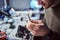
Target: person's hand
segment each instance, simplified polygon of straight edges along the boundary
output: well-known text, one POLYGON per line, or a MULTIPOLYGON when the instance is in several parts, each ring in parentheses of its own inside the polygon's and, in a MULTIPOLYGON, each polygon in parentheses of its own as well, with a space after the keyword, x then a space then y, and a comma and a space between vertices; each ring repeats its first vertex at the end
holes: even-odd
POLYGON ((48 29, 44 26, 44 24, 42 20, 35 20, 33 21, 29 21, 26 26, 26 28, 33 34, 31 35, 38 36, 43 36, 48 33, 48 29))

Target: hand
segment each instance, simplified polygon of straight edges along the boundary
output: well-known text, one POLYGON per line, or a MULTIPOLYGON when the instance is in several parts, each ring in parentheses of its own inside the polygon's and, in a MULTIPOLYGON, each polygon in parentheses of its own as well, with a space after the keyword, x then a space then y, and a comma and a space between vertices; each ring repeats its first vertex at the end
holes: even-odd
POLYGON ((38 36, 43 36, 48 33, 48 28, 46 27, 45 26, 42 20, 31 20, 33 21, 29 21, 26 26, 26 28, 33 34, 31 35, 38 36))

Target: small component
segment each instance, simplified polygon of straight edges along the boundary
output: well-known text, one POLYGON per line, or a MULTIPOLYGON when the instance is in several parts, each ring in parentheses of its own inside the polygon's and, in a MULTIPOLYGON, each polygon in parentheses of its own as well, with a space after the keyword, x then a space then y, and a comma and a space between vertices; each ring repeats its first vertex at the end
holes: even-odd
POLYGON ((19 20, 23 21, 23 17, 19 20))

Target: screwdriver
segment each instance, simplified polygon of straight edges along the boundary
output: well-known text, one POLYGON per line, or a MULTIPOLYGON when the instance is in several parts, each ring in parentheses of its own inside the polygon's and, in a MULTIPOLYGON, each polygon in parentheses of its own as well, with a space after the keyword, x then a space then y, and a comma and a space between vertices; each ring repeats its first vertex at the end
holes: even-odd
POLYGON ((39 23, 35 21, 30 19, 29 13, 28 16, 29 22, 30 20, 33 24, 34 23, 38 24, 39 23))

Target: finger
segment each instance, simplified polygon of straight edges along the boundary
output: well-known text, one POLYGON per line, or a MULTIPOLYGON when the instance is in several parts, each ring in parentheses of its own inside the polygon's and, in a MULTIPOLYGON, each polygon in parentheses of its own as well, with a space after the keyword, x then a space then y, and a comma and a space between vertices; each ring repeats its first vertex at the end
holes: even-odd
POLYGON ((27 28, 28 28, 32 30, 32 29, 35 30, 39 29, 39 28, 44 26, 44 23, 39 24, 33 23, 29 24, 28 23, 27 28))
POLYGON ((39 24, 35 23, 31 23, 30 25, 36 25, 34 26, 39 25, 44 25, 44 23, 37 23, 39 24))
POLYGON ((45 25, 44 24, 44 23, 37 24, 35 23, 29 22, 26 27, 27 29, 34 30, 38 30, 45 25))
POLYGON ((43 20, 32 20, 30 22, 38 24, 43 22, 41 21, 43 20))
POLYGON ((32 30, 34 28, 35 24, 31 24, 29 22, 26 26, 26 28, 32 30))
POLYGON ((31 20, 33 21, 28 21, 29 24, 38 24, 38 25, 45 22, 42 21, 44 20, 31 20))
POLYGON ((37 34, 37 32, 33 30, 30 31, 33 36, 36 36, 37 34))
POLYGON ((41 36, 41 33, 40 33, 36 31, 32 30, 31 33, 33 36, 41 36))

